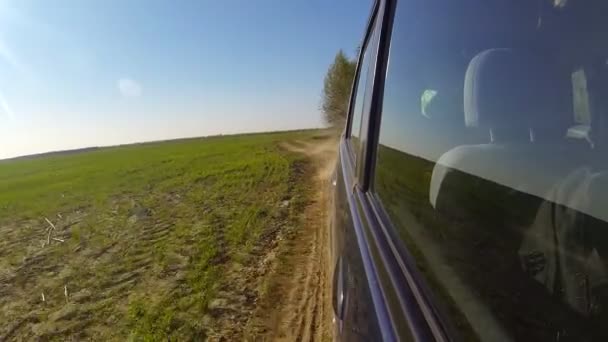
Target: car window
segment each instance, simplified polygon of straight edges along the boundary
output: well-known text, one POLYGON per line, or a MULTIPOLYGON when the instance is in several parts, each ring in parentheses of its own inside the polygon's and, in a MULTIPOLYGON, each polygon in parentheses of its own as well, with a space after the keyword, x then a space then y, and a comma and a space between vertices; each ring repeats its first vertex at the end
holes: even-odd
POLYGON ((571 76, 572 80, 573 95, 573 99, 574 119, 576 123, 584 125, 591 125, 591 114, 589 106, 589 96, 587 88, 587 80, 585 70, 581 68, 573 72, 571 76))
POLYGON ((376 29, 376 19, 372 25, 373 30, 364 44, 361 51, 360 64, 358 71, 356 89, 352 103, 350 135, 350 138, 354 151, 358 151, 361 137, 361 124, 364 112, 365 96, 369 93, 366 89, 368 80, 373 73, 373 69, 370 65, 374 54, 374 46, 377 46, 376 42, 379 29, 376 29))
POLYGON ((542 341, 607 339, 608 332, 608 238, 608 166, 605 131, 599 124, 608 116, 606 101, 608 46, 606 40, 605 5, 600 1, 564 2, 412 0, 398 2, 395 15, 383 99, 373 189, 401 245, 414 260, 441 314, 467 340, 525 340, 542 341))

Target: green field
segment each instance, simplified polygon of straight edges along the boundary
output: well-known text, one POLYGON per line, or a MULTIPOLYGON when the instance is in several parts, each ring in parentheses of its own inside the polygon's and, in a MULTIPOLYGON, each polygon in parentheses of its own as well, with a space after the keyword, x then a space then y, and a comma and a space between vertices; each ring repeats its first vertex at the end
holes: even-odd
POLYGON ((310 197, 306 183, 308 163, 303 156, 288 152, 280 146, 286 142, 305 142, 324 138, 325 133, 318 131, 295 132, 212 137, 102 148, 79 153, 62 153, 0 162, 0 339, 86 340, 185 340, 200 339, 217 334, 222 322, 237 325, 247 318, 242 314, 253 306, 264 274, 262 265, 263 251, 276 243, 277 236, 286 236, 297 227, 301 210, 310 197))

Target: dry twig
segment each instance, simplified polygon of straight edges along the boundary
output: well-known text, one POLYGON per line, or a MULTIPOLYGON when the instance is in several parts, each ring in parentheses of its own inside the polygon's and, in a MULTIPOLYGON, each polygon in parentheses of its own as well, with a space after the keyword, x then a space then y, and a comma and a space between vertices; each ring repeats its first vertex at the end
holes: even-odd
POLYGON ((54 231, 56 228, 54 224, 47 218, 46 217, 44 218, 46 221, 54 231))
POLYGON ((47 231, 47 240, 46 245, 49 245, 50 243, 50 239, 52 231, 56 229, 55 225, 47 218, 46 217, 44 218, 49 225, 50 226, 47 231))

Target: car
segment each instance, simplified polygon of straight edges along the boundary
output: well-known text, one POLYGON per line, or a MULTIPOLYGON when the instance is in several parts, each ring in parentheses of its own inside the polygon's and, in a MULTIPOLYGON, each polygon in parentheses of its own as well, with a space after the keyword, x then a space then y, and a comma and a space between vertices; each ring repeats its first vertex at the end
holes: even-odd
POLYGON ((608 2, 599 0, 379 0, 374 3, 358 58, 345 128, 341 136, 332 192, 330 236, 334 338, 343 341, 451 340, 514 341, 608 341, 608 39, 608 2))

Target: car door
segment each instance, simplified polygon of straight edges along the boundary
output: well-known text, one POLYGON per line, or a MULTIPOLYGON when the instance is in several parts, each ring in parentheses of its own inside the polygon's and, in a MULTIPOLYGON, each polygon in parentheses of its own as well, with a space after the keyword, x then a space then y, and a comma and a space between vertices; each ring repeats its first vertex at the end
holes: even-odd
MULTIPOLYGON (((335 177, 334 210, 332 236, 332 246, 334 265, 332 295, 337 337, 344 341, 363 340, 367 341, 420 340, 425 341, 434 340, 443 341, 452 340, 449 331, 453 330, 442 318, 443 309, 434 305, 431 299, 432 295, 420 277, 414 257, 401 244, 384 209, 375 187, 375 170, 377 161, 382 108, 384 104, 384 90, 387 74, 392 33, 396 8, 396 1, 378 1, 374 7, 360 55, 351 100, 347 126, 340 143, 338 166, 335 177)), ((410 3, 406 0, 401 0, 402 8, 406 8, 410 3)), ((410 15, 416 17, 415 8, 411 8, 410 15)))
MULTIPOLYGON (((342 307, 343 326, 365 324, 355 315, 364 312, 375 324, 370 340, 470 340, 499 341, 518 340, 551 341, 606 340, 605 318, 608 314, 607 214, 593 203, 603 203, 608 176, 603 153, 568 129, 586 112, 588 118, 605 116, 603 105, 589 106, 587 91, 604 71, 589 71, 590 82, 581 79, 581 66, 596 58, 605 67, 605 52, 591 47, 572 50, 574 40, 564 39, 556 27, 570 27, 577 39, 587 38, 604 26, 596 12, 598 5, 516 2, 465 0, 402 0, 381 2, 378 8, 380 26, 373 75, 367 78, 362 115, 351 111, 351 122, 341 143, 338 196, 340 202, 344 265, 337 267, 338 295, 346 293, 346 306, 342 307), (588 20, 594 23, 585 30, 578 27, 588 20)), ((358 94, 355 90, 351 106, 356 111, 358 94)))
POLYGON ((365 37, 361 46, 356 75, 352 93, 347 126, 340 142, 338 159, 334 183, 333 216, 331 234, 331 246, 333 265, 332 303, 334 311, 336 336, 338 340, 348 341, 395 340, 395 335, 389 319, 385 301, 378 285, 378 273, 375 268, 369 237, 368 225, 364 220, 361 204, 361 187, 367 157, 368 132, 375 91, 379 81, 377 64, 383 31, 387 27, 386 14, 387 7, 385 1, 379 1, 374 4, 365 37))

